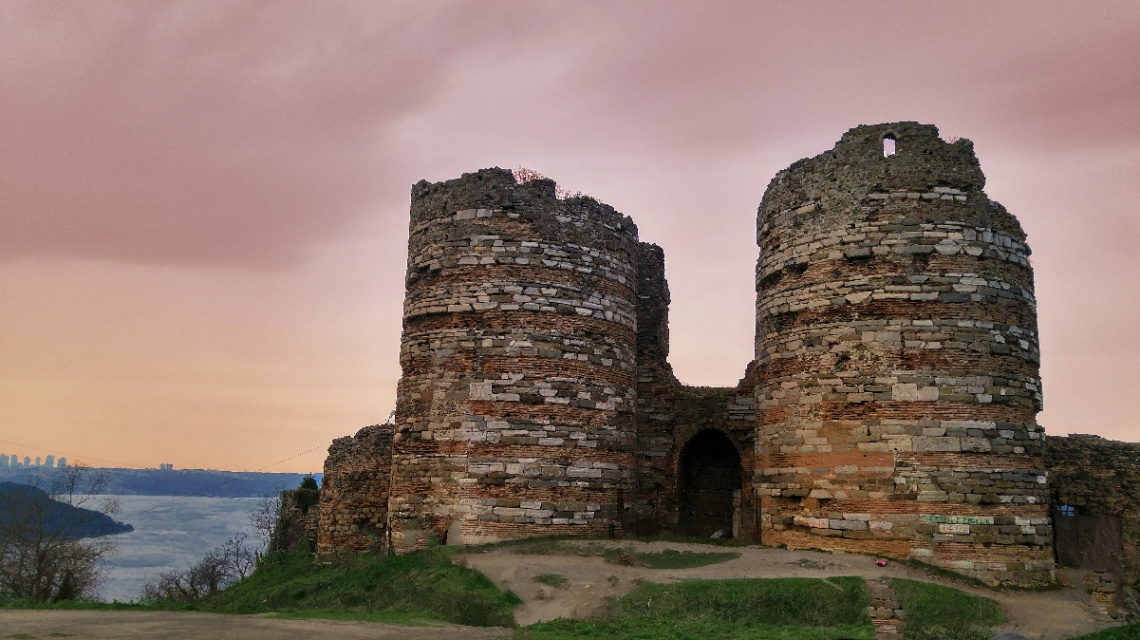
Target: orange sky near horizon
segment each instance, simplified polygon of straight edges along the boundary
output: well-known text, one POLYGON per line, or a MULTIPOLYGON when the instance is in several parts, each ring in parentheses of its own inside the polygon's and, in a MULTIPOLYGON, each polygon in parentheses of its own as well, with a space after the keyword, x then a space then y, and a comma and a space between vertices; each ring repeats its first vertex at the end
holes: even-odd
POLYGON ((330 440, 387 418, 395 399, 410 186, 421 179, 442 180, 490 166, 527 166, 632 216, 643 240, 663 246, 671 293, 671 364, 686 384, 735 385, 753 354, 755 213, 769 179, 795 161, 827 151, 851 126, 904 120, 936 124, 944 137, 971 138, 988 180, 986 192, 1016 215, 1028 234, 1036 276, 1045 407, 1038 420, 1050 434, 1088 433, 1140 441, 1140 332, 1133 328, 1140 311, 1140 85, 1140 2, 793 3, 579 2, 73 2, 0 0, 0 365, 0 452, 111 466, 319 472, 330 440))

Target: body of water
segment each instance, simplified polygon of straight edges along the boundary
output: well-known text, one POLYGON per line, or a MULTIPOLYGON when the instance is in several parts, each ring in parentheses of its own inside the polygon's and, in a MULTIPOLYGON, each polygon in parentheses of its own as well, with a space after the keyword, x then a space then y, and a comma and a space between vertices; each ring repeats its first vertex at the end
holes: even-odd
POLYGON ((121 509, 112 518, 133 525, 135 531, 108 537, 118 547, 104 562, 108 579, 99 590, 101 599, 127 601, 137 599, 145 582, 166 571, 184 569, 200 560, 206 553, 240 532, 248 533, 250 544, 257 544, 258 540, 249 517, 262 498, 232 498, 114 495, 121 509))

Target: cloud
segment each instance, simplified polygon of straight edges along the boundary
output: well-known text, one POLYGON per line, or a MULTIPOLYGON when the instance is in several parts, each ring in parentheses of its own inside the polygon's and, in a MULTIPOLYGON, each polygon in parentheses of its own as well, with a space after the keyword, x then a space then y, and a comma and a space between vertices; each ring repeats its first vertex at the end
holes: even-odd
MULTIPOLYGON (((145 263, 270 265, 296 261, 315 243, 342 235, 362 216, 374 215, 385 176, 394 173, 401 159, 383 152, 389 124, 429 100, 447 76, 445 69, 460 52, 485 47, 480 32, 487 20, 475 5, 276 3, 37 3, 7 4, 0 25, 0 128, 5 152, 0 159, 0 253, 6 260, 45 255, 145 263)), ((409 181, 399 186, 405 205, 409 181)))

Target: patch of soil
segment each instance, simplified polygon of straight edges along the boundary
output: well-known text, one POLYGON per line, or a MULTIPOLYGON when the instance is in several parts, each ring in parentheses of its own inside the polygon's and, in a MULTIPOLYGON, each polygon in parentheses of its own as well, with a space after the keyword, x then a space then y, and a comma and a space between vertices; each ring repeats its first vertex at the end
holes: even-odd
POLYGON ((410 627, 364 622, 324 620, 290 620, 269 618, 263 615, 230 615, 195 612, 144 611, 47 610, 1 610, 0 627, 5 637, 49 638, 72 637, 85 640, 138 640, 158 638, 173 640, 197 640, 203 638, 225 638, 229 640, 311 640, 315 638, 335 638, 339 640, 484 640, 513 637, 513 630, 498 628, 478 628, 449 625, 426 627, 410 627))

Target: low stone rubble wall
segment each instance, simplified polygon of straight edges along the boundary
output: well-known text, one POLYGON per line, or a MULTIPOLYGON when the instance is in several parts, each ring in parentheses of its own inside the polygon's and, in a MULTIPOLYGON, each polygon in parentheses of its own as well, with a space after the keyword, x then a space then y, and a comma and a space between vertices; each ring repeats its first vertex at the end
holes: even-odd
POLYGON ((391 425, 370 425, 359 430, 355 436, 339 438, 331 444, 324 468, 319 507, 319 522, 316 551, 321 555, 341 551, 388 553, 387 517, 391 462, 392 429, 391 425))

